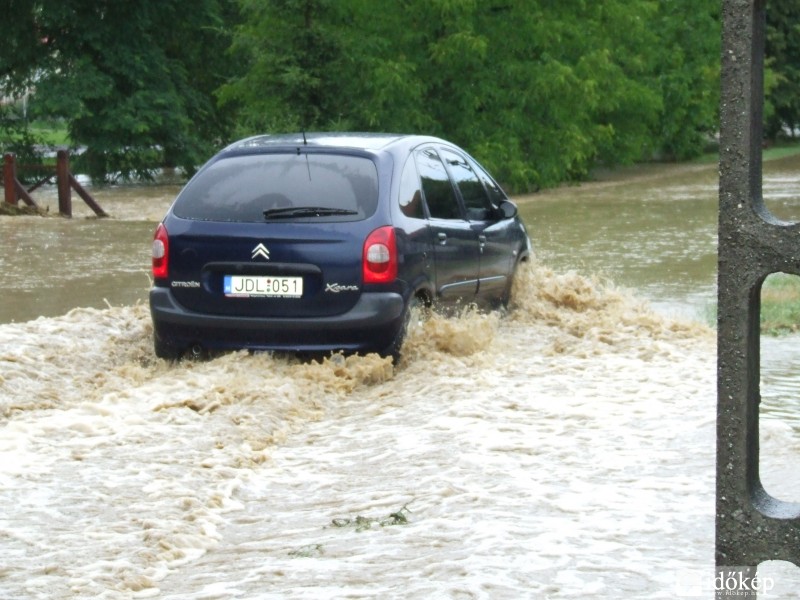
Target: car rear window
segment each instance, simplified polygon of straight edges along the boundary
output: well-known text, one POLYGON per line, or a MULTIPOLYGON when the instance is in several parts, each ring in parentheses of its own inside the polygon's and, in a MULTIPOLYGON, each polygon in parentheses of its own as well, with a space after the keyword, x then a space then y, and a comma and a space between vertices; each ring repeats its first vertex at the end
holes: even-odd
POLYGON ((190 181, 178 197, 173 208, 174 214, 182 218, 217 221, 262 222, 266 219, 263 212, 278 209, 307 208, 339 209, 347 214, 304 216, 283 216, 282 220, 304 220, 349 221, 366 219, 375 212, 378 200, 378 185, 377 170, 371 159, 356 156, 297 152, 289 154, 270 154, 235 156, 221 159, 209 166, 190 181))

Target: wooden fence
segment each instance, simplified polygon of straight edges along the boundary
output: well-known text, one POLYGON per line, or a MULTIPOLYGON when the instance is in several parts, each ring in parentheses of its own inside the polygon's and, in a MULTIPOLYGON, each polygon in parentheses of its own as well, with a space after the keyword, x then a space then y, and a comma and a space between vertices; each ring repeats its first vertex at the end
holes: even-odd
POLYGON ((45 184, 51 182, 55 177, 58 194, 59 214, 66 217, 72 217, 72 191, 76 192, 98 217, 104 217, 108 216, 87 190, 79 183, 71 172, 69 166, 69 154, 64 150, 59 150, 57 154, 56 167, 37 165, 18 165, 14 154, 8 153, 4 155, 3 179, 4 191, 4 202, 16 207, 21 199, 29 207, 38 208, 37 204, 31 195, 33 191, 45 184), (31 187, 27 188, 22 184, 18 177, 18 168, 28 170, 37 170, 44 173, 44 177, 39 178, 31 187))

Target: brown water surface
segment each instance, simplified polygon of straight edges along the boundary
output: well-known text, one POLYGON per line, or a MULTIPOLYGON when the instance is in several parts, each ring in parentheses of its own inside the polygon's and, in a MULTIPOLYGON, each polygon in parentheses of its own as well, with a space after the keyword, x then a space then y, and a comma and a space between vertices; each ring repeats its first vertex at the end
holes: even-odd
MULTIPOLYGON (((77 307, 123 306, 145 301, 150 284, 150 247, 154 229, 180 188, 175 185, 134 185, 130 186, 89 187, 91 193, 112 218, 98 219, 76 196, 71 220, 58 217, 0 217, 0 271, 3 275, 3 296, 0 302, 0 323, 27 321, 42 316, 59 316, 77 307)), ((37 202, 54 214, 59 210, 55 189, 47 188, 34 195, 37 202)))
MULTIPOLYGON (((604 180, 581 186, 569 186, 519 199, 522 213, 534 234, 542 261, 557 269, 574 269, 582 273, 604 276, 646 298, 662 313, 713 322, 716 293, 716 260, 718 193, 718 173, 715 165, 651 165, 611 173, 604 180)), ((784 429, 794 430, 795 441, 800 438, 800 336, 771 337, 764 335, 761 340, 761 433, 762 481, 769 492, 782 499, 797 501, 800 479, 794 463, 778 468, 781 461, 773 460, 786 440, 784 429)), ((765 206, 775 217, 787 221, 800 220, 800 155, 764 162, 762 189, 765 206)))
MULTIPOLYGON (((705 324, 663 317, 646 306, 645 297, 662 313, 701 318, 714 299, 716 168, 652 166, 583 186, 570 187, 519 199, 539 260, 521 272, 509 315, 466 313, 450 318, 432 317, 410 333, 404 358, 397 367, 375 355, 329 358, 313 365, 267 354, 232 353, 210 361, 169 363, 154 358, 147 304, 151 234, 179 188, 175 186, 96 187, 91 190, 112 218, 99 221, 76 205, 76 218, 0 218, 0 271, 4 276, 0 339, 0 537, 3 547, 1 598, 317 598, 321 597, 494 598, 673 598, 684 581, 713 572, 715 405, 714 335, 705 324)), ((783 499, 800 499, 798 463, 797 341, 787 338, 765 345, 761 467, 768 488, 783 499)), ((766 183, 771 210, 795 212, 797 159, 767 166, 766 183)), ((790 598, 800 584, 796 569, 774 575, 790 598)), ((36 196, 55 210, 53 190, 36 196)))
MULTIPOLYGON (((661 165, 636 169, 599 182, 562 188, 518 199, 541 262, 559 270, 574 269, 581 273, 606 277, 648 299, 663 312, 700 317, 714 301, 716 236, 716 169, 712 166, 689 167, 661 165)), ((127 305, 146 300, 149 283, 150 244, 153 230, 180 188, 176 185, 90 186, 91 192, 112 218, 99 220, 76 197, 74 218, 0 217, 0 270, 4 275, 4 299, 0 306, 0 322, 26 321, 41 316, 57 316, 73 308, 127 305)), ((769 188, 779 198, 788 198, 800 185, 781 170, 769 188)), ((38 202, 57 212, 55 190, 45 189, 36 196, 38 202)))
POLYGON ((713 166, 693 166, 658 165, 637 168, 622 175, 616 174, 606 180, 578 186, 568 186, 519 199, 522 213, 530 226, 542 261, 556 269, 574 269, 582 273, 606 277, 648 299, 662 312, 701 319, 715 297, 717 174, 713 166))

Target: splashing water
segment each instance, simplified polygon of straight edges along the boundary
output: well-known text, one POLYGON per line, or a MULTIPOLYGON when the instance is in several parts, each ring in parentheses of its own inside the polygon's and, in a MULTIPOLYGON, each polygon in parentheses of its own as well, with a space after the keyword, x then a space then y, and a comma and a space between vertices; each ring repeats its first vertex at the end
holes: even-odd
POLYGON ((671 597, 674 576, 711 561, 713 542, 714 380, 713 336, 702 325, 670 321, 651 312, 644 303, 607 283, 533 264, 521 270, 508 314, 485 314, 468 307, 454 317, 415 318, 400 365, 379 357, 333 355, 316 363, 265 354, 232 353, 206 362, 165 363, 152 356, 149 314, 145 306, 75 310, 61 317, 0 326, 0 545, 0 597, 208 598, 402 597, 524 597, 532 592, 549 597, 671 597), (361 529, 329 526, 362 517, 372 524, 403 513, 404 522, 361 529))

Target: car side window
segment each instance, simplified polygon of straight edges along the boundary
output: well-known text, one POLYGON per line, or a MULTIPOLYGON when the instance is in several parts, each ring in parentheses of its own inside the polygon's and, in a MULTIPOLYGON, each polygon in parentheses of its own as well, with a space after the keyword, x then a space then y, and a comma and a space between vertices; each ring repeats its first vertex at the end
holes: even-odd
POLYGON ((471 162, 472 167, 475 171, 483 183, 488 194, 491 205, 495 208, 499 207, 502 202, 508 200, 507 196, 497 183, 494 180, 481 166, 471 162))
POLYGON ((462 219, 456 195, 444 166, 436 151, 431 148, 425 148, 415 152, 415 156, 425 201, 431 218, 444 219, 462 219))
POLYGON ((490 213, 490 204, 483 185, 464 157, 447 149, 442 149, 441 154, 455 183, 459 190, 467 212, 467 219, 472 220, 488 220, 490 213))
POLYGON ((403 214, 411 218, 424 219, 424 214, 420 186, 420 181, 416 166, 413 158, 409 158, 404 166, 401 176, 399 194, 399 205, 403 214))

